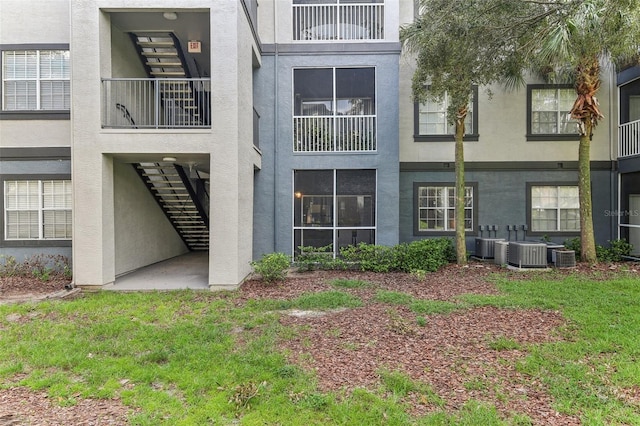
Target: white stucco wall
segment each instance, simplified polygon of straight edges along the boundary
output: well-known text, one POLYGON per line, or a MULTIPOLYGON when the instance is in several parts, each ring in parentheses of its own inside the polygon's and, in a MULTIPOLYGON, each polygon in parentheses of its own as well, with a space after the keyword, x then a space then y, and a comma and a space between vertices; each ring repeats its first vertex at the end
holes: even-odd
POLYGON ((162 211, 153 197, 131 165, 114 161, 114 209, 115 213, 114 228, 116 276, 156 262, 186 253, 188 250, 162 211))
POLYGON ((69 0, 0 0, 0 16, 2 16, 2 25, 0 25, 0 44, 63 43, 68 43, 70 23, 69 18, 69 0))
POLYGON ((252 81, 253 77, 252 62, 253 38, 243 9, 239 2, 226 2, 211 10, 212 51, 217 53, 212 56, 212 86, 218 89, 213 93, 212 112, 216 125, 212 127, 213 141, 211 160, 211 217, 209 281, 211 286, 219 287, 232 286, 244 279, 251 271, 249 263, 252 257, 253 174, 252 117, 253 94, 252 81))
POLYGON ((0 120, 0 147, 36 147, 69 146, 71 141, 70 124, 70 120, 0 120))
MULTIPOLYGON (((505 161, 509 162, 522 161, 577 161, 578 153, 578 141, 527 141, 526 136, 527 105, 526 94, 526 86, 514 91, 507 91, 500 84, 490 87, 491 97, 486 87, 479 87, 478 124, 479 142, 465 142, 465 161, 481 161, 486 162, 505 161)), ((401 60, 400 97, 400 162, 454 162, 454 142, 414 142, 414 106, 411 94, 411 80, 415 66, 413 60, 405 55, 401 60)), ((607 117, 601 121, 595 130, 591 146, 591 160, 596 161, 607 161, 616 158, 611 154, 615 141, 615 129, 610 126, 617 121, 608 118, 612 113, 611 103, 610 74, 603 68, 603 83, 598 94, 601 109, 607 117)), ((528 84, 542 84, 542 80, 530 78, 528 84)))

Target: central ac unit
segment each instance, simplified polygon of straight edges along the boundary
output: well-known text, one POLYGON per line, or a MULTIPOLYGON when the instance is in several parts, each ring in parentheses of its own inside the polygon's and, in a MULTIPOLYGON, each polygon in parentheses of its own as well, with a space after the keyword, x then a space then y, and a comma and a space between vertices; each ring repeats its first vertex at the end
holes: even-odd
POLYGON ((475 238, 475 256, 482 259, 493 259, 495 255, 495 247, 494 245, 496 241, 504 241, 504 239, 492 238, 475 238))
POLYGON ((544 243, 516 242, 512 242, 509 244, 508 257, 508 264, 520 268, 538 268, 547 267, 547 245, 544 243))
POLYGON ((553 250, 553 261, 556 267, 561 268, 576 267, 576 261, 575 250, 570 250, 564 249, 562 250, 553 250))
POLYGON ((508 253, 509 241, 495 241, 494 246, 494 263, 498 265, 506 265, 508 261, 508 253))

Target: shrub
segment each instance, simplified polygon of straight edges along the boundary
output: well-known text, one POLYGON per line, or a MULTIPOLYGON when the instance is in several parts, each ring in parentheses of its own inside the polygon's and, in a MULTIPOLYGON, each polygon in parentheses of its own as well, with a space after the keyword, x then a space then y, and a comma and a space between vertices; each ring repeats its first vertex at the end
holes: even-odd
POLYGON ((26 258, 23 262, 19 262, 12 256, 0 255, 0 276, 33 276, 43 281, 47 281, 55 277, 62 277, 66 279, 71 279, 72 275, 72 270, 68 258, 61 255, 51 255, 37 254, 26 258))
POLYGON ((302 271, 337 269, 343 269, 347 266, 342 259, 334 258, 333 253, 333 245, 331 244, 322 247, 300 246, 298 248, 300 252, 295 256, 295 265, 302 271))
MULTIPOLYGON (((607 262, 619 262, 624 260, 623 256, 629 256, 634 246, 625 240, 609 240, 609 247, 605 247, 601 245, 596 245, 596 254, 598 261, 607 262)), ((570 250, 574 250, 576 254, 576 258, 579 258, 581 253, 581 241, 579 237, 576 237, 565 241, 564 246, 570 250)))
POLYGON ((399 270, 406 272, 421 270, 429 272, 433 272, 455 259, 455 250, 451 239, 445 238, 433 238, 415 241, 409 244, 400 244, 397 249, 400 253, 399 260, 399 270))
POLYGON ((257 261, 251 262, 251 264, 255 272, 261 275, 264 281, 269 283, 278 280, 282 280, 286 277, 287 271, 291 264, 289 256, 283 253, 277 252, 263 255, 261 259, 257 261))
POLYGON ((396 271, 399 270, 396 247, 392 247, 362 243, 355 246, 349 246, 341 248, 340 254, 346 262, 352 262, 358 264, 363 271, 382 272, 396 271))

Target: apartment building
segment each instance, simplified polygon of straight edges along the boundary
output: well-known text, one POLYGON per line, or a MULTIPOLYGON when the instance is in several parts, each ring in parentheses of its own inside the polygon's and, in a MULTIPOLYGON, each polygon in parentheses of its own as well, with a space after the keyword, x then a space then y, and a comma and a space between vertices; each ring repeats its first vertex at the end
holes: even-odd
MULTIPOLYGON (((75 284, 100 288, 137 269, 191 252, 201 252, 208 261, 208 284, 211 289, 236 287, 250 272, 250 261, 270 252, 298 253, 300 246, 329 247, 336 253, 343 246, 363 242, 390 245, 422 238, 453 235, 454 142, 446 120, 446 103, 415 104, 411 98, 412 59, 402 55, 398 27, 414 19, 415 2, 398 0, 5 0, 0 3, 0 69, 2 73, 0 128, 1 253, 21 258, 36 253, 62 254, 72 258, 75 284)), ((465 137, 467 243, 472 252, 475 236, 562 240, 579 235, 577 196, 577 132, 565 116, 573 100, 571 87, 546 85, 534 79, 514 93, 499 87, 477 87, 465 137)), ((618 204, 618 189, 636 186, 632 173, 619 179, 617 168, 617 88, 613 77, 603 83, 599 98, 607 117, 598 127, 592 143, 592 176, 596 238, 601 243, 618 236, 618 219, 611 212, 618 204)))

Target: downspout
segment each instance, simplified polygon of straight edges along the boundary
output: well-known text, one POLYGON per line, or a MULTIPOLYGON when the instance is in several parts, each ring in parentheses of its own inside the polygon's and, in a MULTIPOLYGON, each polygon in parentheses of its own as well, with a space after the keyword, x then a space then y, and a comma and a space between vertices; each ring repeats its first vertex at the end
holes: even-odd
POLYGON ((610 202, 609 207, 610 209, 617 205, 617 210, 618 214, 610 216, 610 235, 620 239, 620 228, 619 224, 620 220, 620 178, 619 173, 616 180, 616 171, 617 157, 613 154, 617 151, 618 139, 618 126, 620 110, 619 109, 619 102, 618 89, 615 83, 615 66, 613 66, 609 81, 609 94, 610 98, 609 105, 609 118, 613 117, 614 103, 616 104, 618 113, 616 123, 611 123, 611 119, 609 120, 610 124, 610 147, 609 151, 610 157, 610 202))
POLYGON ((274 252, 279 250, 279 224, 277 210, 278 198, 277 194, 278 186, 278 132, 279 125, 278 96, 278 59, 279 55, 278 48, 278 20, 277 22, 278 15, 277 11, 279 1, 274 1, 273 14, 274 19, 273 23, 274 35, 273 39, 274 43, 274 158, 273 162, 274 166, 273 171, 274 175, 273 182, 273 189, 274 193, 273 200, 273 208, 274 252))

